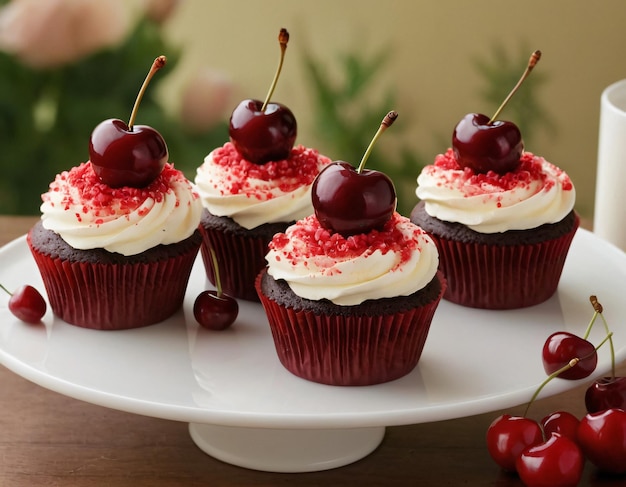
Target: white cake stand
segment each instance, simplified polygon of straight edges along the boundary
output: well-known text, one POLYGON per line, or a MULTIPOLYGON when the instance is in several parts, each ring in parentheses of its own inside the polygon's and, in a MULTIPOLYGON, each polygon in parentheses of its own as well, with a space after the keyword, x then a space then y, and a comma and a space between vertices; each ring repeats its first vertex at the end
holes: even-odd
MULTIPOLYGON (((94 331, 72 326, 54 318, 49 310, 41 326, 28 325, 14 318, 7 308, 7 300, 0 300, 0 362, 14 372, 42 386, 77 399, 128 412, 190 423, 191 438, 205 452, 225 462, 253 469, 280 472, 318 471, 345 465, 367 456, 381 443, 387 426, 428 422, 473 415, 527 402, 545 376, 541 362, 541 347, 553 331, 566 330, 582 335, 594 311, 587 298, 594 293, 604 306, 604 314, 612 328, 618 361, 626 360, 626 305, 622 296, 626 280, 626 256, 619 249, 580 229, 574 240, 556 296, 541 305, 514 311, 480 311, 442 302, 436 314, 419 366, 408 376, 386 384, 364 387, 338 387, 316 384, 293 376, 279 364, 261 305, 240 302, 240 317, 230 330, 214 333, 196 325, 191 311, 194 297, 207 286, 200 259, 195 264, 183 310, 163 323, 140 329, 115 332, 94 331)), ((23 236, 0 249, 0 267, 4 284, 11 289, 28 282, 43 291, 43 286, 23 236)), ((544 396, 558 393, 581 384, 577 381, 555 380, 544 389, 544 396)), ((593 377, 604 375, 610 368, 609 347, 600 349, 598 367, 593 377)), ((589 339, 596 344, 606 335, 599 320, 589 339)))

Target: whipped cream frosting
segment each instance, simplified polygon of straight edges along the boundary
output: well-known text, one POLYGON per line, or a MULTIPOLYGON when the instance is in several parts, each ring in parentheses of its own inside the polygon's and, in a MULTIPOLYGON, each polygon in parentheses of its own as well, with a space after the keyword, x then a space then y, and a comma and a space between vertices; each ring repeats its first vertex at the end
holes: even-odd
POLYGON ((267 252, 268 272, 274 279, 284 279, 295 294, 303 298, 314 300, 327 299, 338 305, 357 305, 368 299, 376 299, 409 295, 423 288, 432 281, 437 271, 439 261, 437 249, 430 237, 420 228, 395 212, 391 219, 382 230, 346 237, 323 228, 314 215, 299 221, 274 237, 267 252))
POLYGON ((160 244, 176 243, 189 237, 198 228, 203 208, 195 188, 178 169, 167 163, 159 177, 148 186, 140 189, 129 187, 112 188, 101 182, 89 161, 58 174, 50 186, 48 192, 42 195, 42 223, 45 228, 58 234, 72 247, 83 250, 101 248, 128 256, 138 254, 160 244))
POLYGON ((565 172, 544 159, 529 152, 523 153, 518 167, 515 171, 500 175, 491 171, 485 174, 478 174, 467 168, 460 168, 451 149, 444 154, 438 155, 433 164, 425 167, 418 176, 416 194, 419 199, 425 202, 425 210, 431 216, 444 221, 461 223, 480 233, 494 233, 512 230, 525 230, 549 223, 555 223, 563 219, 574 207, 576 195, 573 183, 565 172))
POLYGON ((251 229, 265 223, 290 222, 306 217, 313 213, 311 202, 311 186, 316 176, 331 160, 312 149, 301 146, 294 147, 288 160, 272 161, 260 165, 244 160, 231 143, 227 142, 224 146, 216 149, 207 155, 203 163, 197 170, 195 181, 203 205, 212 215, 229 217, 246 229, 251 229))

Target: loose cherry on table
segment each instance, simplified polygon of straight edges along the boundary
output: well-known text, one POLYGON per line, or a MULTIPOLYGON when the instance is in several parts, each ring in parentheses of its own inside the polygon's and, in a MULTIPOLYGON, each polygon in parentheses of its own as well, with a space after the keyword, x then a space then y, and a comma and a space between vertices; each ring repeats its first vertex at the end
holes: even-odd
POLYGON ((540 423, 546 437, 548 437, 553 433, 557 433, 572 440, 576 441, 577 432, 580 421, 576 416, 566 411, 556 411, 544 417, 540 423))
POLYGON ((453 132, 452 139, 452 147, 458 164, 463 168, 469 168, 478 173, 484 173, 491 171, 502 174, 515 170, 519 163, 524 147, 522 136, 518 127, 513 122, 496 120, 502 110, 525 79, 530 73, 541 57, 541 51, 535 51, 531 56, 525 71, 516 85, 492 117, 481 114, 473 113, 467 115, 458 123, 453 132))
POLYGON ((279 64, 269 91, 264 101, 253 99, 247 99, 240 102, 231 115, 229 123, 229 132, 230 140, 241 155, 250 162, 258 164, 285 159, 289 156, 297 136, 297 120, 289 108, 282 104, 270 101, 276 86, 282 67, 289 36, 287 29, 281 29, 278 38, 281 50, 279 64))
POLYGON ((585 405, 588 413, 593 413, 600 412, 607 409, 616 408, 626 410, 626 377, 620 377, 613 376, 609 377, 603 377, 595 380, 587 389, 585 395, 585 405))
POLYGON ((25 322, 33 324, 40 323, 47 310, 47 306, 44 299, 37 289, 30 285, 24 285, 20 287, 12 293, 0 283, 1 288, 10 295, 8 306, 10 311, 19 319, 25 322))
POLYGON ((614 474, 626 474, 626 410, 612 408, 598 413, 588 413, 581 421, 577 435, 577 441, 586 457, 601 471, 614 474))
POLYGON ((89 153, 91 163, 100 180, 112 188, 126 186, 141 188, 148 185, 158 177, 168 160, 168 149, 164 139, 158 131, 151 127, 144 125, 134 125, 138 107, 149 82, 155 73, 165 65, 166 61, 165 56, 159 56, 154 61, 135 102, 128 124, 118 119, 107 119, 96 126, 91 135, 89 143, 89 153))
POLYGON ((345 236, 368 232, 373 229, 381 229, 394 213, 397 201, 395 188, 390 178, 380 171, 364 169, 365 164, 374 145, 381 134, 394 122, 398 115, 395 111, 391 111, 384 118, 379 128, 367 149, 357 170, 348 162, 336 161, 324 168, 317 176, 312 186, 312 203, 315 214, 322 227, 345 236))
POLYGON ((581 450, 574 440, 553 432, 546 441, 532 446, 523 451, 516 461, 516 471, 525 485, 529 487, 575 487, 581 481, 585 459, 581 450))
POLYGON ((210 251, 215 279, 216 286, 216 290, 206 290, 201 292, 195 299, 193 309, 194 316, 197 322, 206 329, 219 331, 224 330, 231 326, 235 321, 238 315, 239 310, 238 303, 236 299, 222 292, 221 281, 215 253, 211 247, 210 251))

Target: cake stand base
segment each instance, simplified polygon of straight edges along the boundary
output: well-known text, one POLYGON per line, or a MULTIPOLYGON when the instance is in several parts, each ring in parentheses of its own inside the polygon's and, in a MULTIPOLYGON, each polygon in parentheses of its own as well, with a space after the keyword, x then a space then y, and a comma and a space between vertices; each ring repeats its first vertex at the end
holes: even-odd
POLYGON ((340 467, 357 461, 373 452, 382 442, 385 432, 385 427, 369 427, 345 429, 285 429, 238 427, 212 425, 196 423, 191 423, 189 429, 192 439, 201 450, 213 457, 227 463, 255 470, 272 472, 291 473, 320 471, 340 467))

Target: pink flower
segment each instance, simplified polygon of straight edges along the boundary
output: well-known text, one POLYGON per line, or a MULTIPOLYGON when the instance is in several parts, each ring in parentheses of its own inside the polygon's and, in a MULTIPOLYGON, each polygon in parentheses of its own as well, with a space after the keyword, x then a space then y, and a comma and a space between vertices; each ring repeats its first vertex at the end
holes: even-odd
POLYGON ((203 68, 196 71, 188 80, 183 89, 180 111, 181 121, 188 130, 195 133, 201 133, 209 130, 223 118, 227 109, 230 108, 233 86, 229 77, 224 73, 208 68, 203 68))
POLYGON ((35 68, 51 68, 76 61, 101 49, 113 46, 121 42, 127 33, 130 26, 130 11, 121 0, 14 0, 0 9, 0 49, 15 55, 24 63, 35 68))

